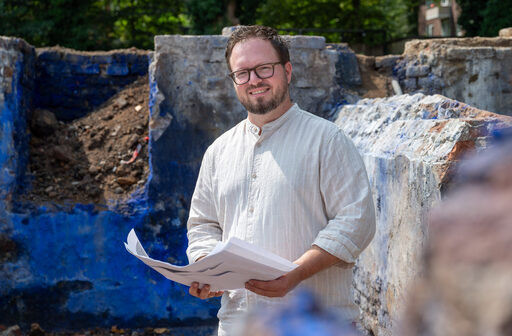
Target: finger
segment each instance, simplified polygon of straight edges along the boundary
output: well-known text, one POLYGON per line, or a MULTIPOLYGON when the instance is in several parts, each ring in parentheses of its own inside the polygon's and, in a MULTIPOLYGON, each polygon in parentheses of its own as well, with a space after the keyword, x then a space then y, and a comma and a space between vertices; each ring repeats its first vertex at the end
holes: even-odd
POLYGON ((214 292, 213 298, 214 297, 219 297, 223 295, 224 291, 217 291, 219 292, 214 292))
POLYGON ((204 299, 208 298, 208 297, 210 293, 210 286, 208 285, 204 285, 200 291, 199 296, 199 298, 204 299))
POLYGON ((257 294, 269 297, 283 297, 286 292, 279 282, 273 281, 259 281, 251 280, 246 283, 246 289, 247 289, 257 294))
POLYGON ((264 290, 257 287, 252 286, 248 283, 247 282, 245 288, 250 291, 259 295, 265 296, 268 297, 279 297, 278 293, 277 292, 264 290))
POLYGON ((200 285, 196 282, 193 282, 189 288, 189 294, 196 297, 199 297, 198 285, 200 285))
POLYGON ((276 291, 280 290, 283 286, 282 282, 278 280, 267 281, 253 280, 249 280, 248 283, 251 287, 257 288, 266 291, 276 291))

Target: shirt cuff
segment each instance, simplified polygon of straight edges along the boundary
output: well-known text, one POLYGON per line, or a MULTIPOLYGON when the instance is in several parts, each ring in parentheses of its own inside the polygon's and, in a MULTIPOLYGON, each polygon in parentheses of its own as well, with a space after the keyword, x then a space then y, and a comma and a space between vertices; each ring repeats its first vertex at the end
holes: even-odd
POLYGON ((340 237, 333 238, 327 235, 319 235, 312 244, 315 245, 336 257, 349 264, 354 264, 357 257, 359 253, 357 253, 358 249, 348 238, 340 236, 340 237))

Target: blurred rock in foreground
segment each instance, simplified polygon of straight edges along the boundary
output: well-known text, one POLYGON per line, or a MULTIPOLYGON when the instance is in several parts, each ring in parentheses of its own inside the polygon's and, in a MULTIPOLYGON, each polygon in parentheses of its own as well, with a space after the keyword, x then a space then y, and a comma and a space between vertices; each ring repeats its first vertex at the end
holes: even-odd
POLYGON ((424 271, 424 277, 415 287, 410 297, 399 334, 403 336, 414 335, 432 336, 485 335, 501 336, 512 335, 512 163, 512 137, 506 143, 485 151, 461 167, 457 181, 457 188, 433 211, 430 222, 430 239, 426 247, 424 271))

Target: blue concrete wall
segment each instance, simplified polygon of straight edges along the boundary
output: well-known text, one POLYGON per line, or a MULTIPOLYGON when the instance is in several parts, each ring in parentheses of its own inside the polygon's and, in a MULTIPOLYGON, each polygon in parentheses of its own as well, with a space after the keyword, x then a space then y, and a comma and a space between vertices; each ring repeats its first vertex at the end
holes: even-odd
MULTIPOLYGON (((42 205, 20 202, 18 196, 31 186, 25 177, 28 155, 28 143, 27 122, 31 106, 51 108, 61 106, 63 111, 73 112, 59 115, 60 119, 69 119, 87 112, 78 108, 85 100, 99 103, 106 100, 126 83, 147 72, 148 55, 130 55, 130 51, 80 56, 78 52, 57 55, 52 51, 35 53, 32 47, 1 38, 0 53, 7 51, 16 56, 9 58, 8 66, 14 69, 10 89, 1 92, 2 143, 0 149, 1 186, 0 211, 0 325, 18 324, 27 329, 31 323, 38 322, 46 331, 117 326, 127 328, 215 325, 219 300, 201 301, 190 296, 186 287, 169 281, 126 252, 123 244, 130 229, 134 227, 150 256, 179 264, 186 264, 186 232, 184 224, 188 215, 188 207, 197 174, 197 162, 188 169, 176 168, 178 162, 189 155, 200 156, 205 147, 196 147, 192 136, 183 137, 187 131, 176 128, 175 132, 149 144, 150 160, 161 162, 151 169, 148 185, 125 202, 111 207, 75 204, 64 206, 53 204, 42 205), (158 155, 170 142, 174 156, 152 160, 152 155, 158 155), (164 192, 150 193, 154 180, 159 181, 158 188, 164 192), (105 67, 99 66, 100 74, 91 62, 112 62, 105 67), (75 83, 82 89, 75 96, 69 83, 75 83), (26 83, 28 79, 36 83, 36 89, 26 83), (41 97, 46 95, 49 100, 45 104, 41 97), (105 83, 105 90, 97 89, 105 83)), ((213 329, 201 327, 199 333, 213 329)))
POLYGON ((68 211, 51 211, 43 207, 27 213, 9 213, 7 225, 3 225, 0 233, 9 236, 16 245, 16 259, 3 264, 0 282, 0 323, 4 325, 38 323, 46 330, 88 328, 98 326, 143 327, 154 326, 191 325, 194 317, 194 324, 201 320, 195 317, 211 316, 215 307, 190 298, 186 288, 163 278, 125 251, 123 244, 130 229, 135 226, 150 255, 162 257, 180 255, 182 243, 172 238, 173 230, 159 230, 158 221, 152 222, 152 216, 147 208, 141 207, 128 217, 109 211, 96 211, 93 206, 78 205, 68 211))
POLYGON ((0 201, 12 198, 12 194, 22 185, 28 161, 27 119, 30 112, 34 79, 32 75, 34 71, 35 61, 35 54, 33 49, 21 39, 11 38, 2 38, 0 42, 0 63, 1 71, 0 84, 0 201))
POLYGON ((64 49, 49 48, 37 50, 36 79, 34 97, 34 106, 49 109, 55 112, 58 119, 65 120, 71 120, 83 116, 107 100, 125 86, 148 72, 149 52, 137 50, 122 50, 109 52, 95 53, 78 52, 64 49))

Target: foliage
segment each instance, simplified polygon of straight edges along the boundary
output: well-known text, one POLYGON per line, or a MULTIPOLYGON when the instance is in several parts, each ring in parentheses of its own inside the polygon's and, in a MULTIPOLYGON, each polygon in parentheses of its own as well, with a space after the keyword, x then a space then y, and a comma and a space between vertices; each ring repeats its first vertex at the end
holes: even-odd
POLYGON ((187 14, 189 15, 191 24, 191 32, 197 34, 220 34, 223 27, 239 24, 248 25, 255 23, 255 13, 258 6, 262 1, 256 0, 186 0, 186 4, 187 14))
POLYGON ((503 28, 512 27, 512 0, 489 0, 486 7, 483 12, 483 20, 478 33, 482 36, 496 36, 499 34, 499 30, 503 28))
POLYGON ((22 37, 32 44, 40 47, 45 46, 59 45, 75 49, 86 50, 112 49, 118 47, 126 47, 153 48, 153 36, 157 34, 180 32, 181 26, 186 23, 184 16, 179 14, 184 11, 182 2, 178 0, 163 0, 157 1, 145 0, 0 0, 0 34, 5 35, 22 37))
MULTIPOLYGON (((377 44, 388 40, 417 34, 417 18, 419 6, 425 1, 417 0, 158 0, 0 0, 0 35, 18 36, 39 47, 57 45, 84 50, 92 50, 121 48, 134 46, 139 48, 152 49, 154 35, 183 33, 206 34, 220 34, 222 27, 238 24, 266 24, 280 29, 303 28, 314 28, 324 30, 323 34, 329 41, 336 42, 342 40, 351 42, 377 44), (341 36, 339 32, 326 33, 325 29, 346 30, 341 36)), ((463 2, 472 2, 469 0, 459 0, 463 2)))
POLYGON ((462 26, 465 31, 466 36, 477 36, 479 33, 481 23, 483 19, 483 12, 487 4, 487 0, 457 0, 457 4, 461 7, 462 12, 459 18, 457 23, 462 26))
POLYGON ((315 1, 309 0, 268 0, 258 8, 258 23, 283 28, 298 28, 302 27, 340 29, 347 31, 341 37, 339 33, 327 35, 328 40, 335 41, 344 40, 371 43, 381 43, 391 37, 404 36, 409 29, 406 17, 407 8, 405 0, 386 0, 382 1, 376 0, 319 0, 315 1), (363 30, 383 30, 383 32, 367 33, 356 32, 363 30))
POLYGON ((184 14, 184 4, 179 0, 114 0, 112 1, 104 1, 109 3, 114 21, 113 28, 114 46, 125 47, 135 46, 139 48, 149 49, 153 49, 153 39, 155 35, 170 34, 180 33, 187 20, 184 14))
POLYGON ((48 1, 28 0, 0 0, 0 35, 16 36, 22 37, 32 44, 39 46, 46 46, 59 44, 67 47, 83 49, 95 49, 108 47, 111 30, 108 25, 109 19, 109 12, 103 7, 101 2, 89 0, 52 0, 48 1))
POLYGON ((462 10, 462 13, 457 23, 462 26, 466 33, 466 36, 497 36, 500 29, 512 26, 512 0, 456 0, 462 10))

